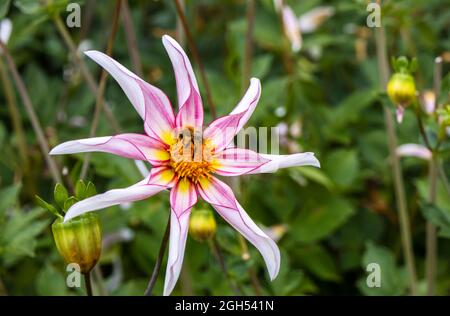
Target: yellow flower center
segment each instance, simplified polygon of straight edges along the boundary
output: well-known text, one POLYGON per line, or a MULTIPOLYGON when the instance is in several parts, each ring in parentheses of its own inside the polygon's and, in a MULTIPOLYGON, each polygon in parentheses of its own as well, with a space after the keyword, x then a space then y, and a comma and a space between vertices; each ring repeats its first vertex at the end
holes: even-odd
POLYGON ((170 164, 178 178, 186 178, 195 183, 196 183, 203 178, 209 178, 213 168, 212 160, 213 152, 213 148, 207 141, 203 140, 201 132, 194 131, 190 126, 181 130, 173 144, 169 147, 170 159, 170 164))

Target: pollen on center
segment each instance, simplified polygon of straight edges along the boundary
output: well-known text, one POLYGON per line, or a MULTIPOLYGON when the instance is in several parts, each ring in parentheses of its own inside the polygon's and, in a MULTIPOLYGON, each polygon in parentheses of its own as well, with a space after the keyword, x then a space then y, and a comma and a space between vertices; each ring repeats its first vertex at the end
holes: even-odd
POLYGON ((206 141, 202 137, 201 131, 195 131, 191 126, 183 129, 179 132, 175 142, 170 147, 168 150, 170 154, 170 164, 178 178, 187 179, 195 183, 196 183, 203 178, 210 178, 210 174, 213 170, 213 147, 206 141))

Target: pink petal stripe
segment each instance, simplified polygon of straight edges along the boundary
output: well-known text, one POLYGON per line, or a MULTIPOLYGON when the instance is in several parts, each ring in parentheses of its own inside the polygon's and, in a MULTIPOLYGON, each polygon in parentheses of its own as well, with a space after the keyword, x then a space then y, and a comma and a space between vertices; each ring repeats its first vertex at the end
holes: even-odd
POLYGON ((161 164, 166 162, 170 159, 166 145, 157 140, 141 134, 136 134, 128 133, 114 136, 96 137, 70 141, 61 144, 57 146, 50 151, 50 155, 69 154, 87 152, 106 152, 132 159, 142 160, 146 160, 153 164, 161 164))
POLYGON ((232 191, 225 183, 215 178, 208 180, 204 180, 198 183, 198 191, 200 195, 206 202, 210 203, 223 218, 246 238, 250 242, 258 249, 263 257, 272 280, 277 276, 280 266, 280 252, 275 242, 266 235, 251 219, 242 207, 236 200, 232 191))
POLYGON ((164 45, 173 65, 176 79, 178 102, 180 112, 178 114, 176 119, 177 127, 181 128, 185 126, 190 126, 200 128, 203 124, 203 107, 197 82, 190 62, 187 56, 179 44, 174 39, 167 35, 164 35, 162 39, 164 45))
POLYGON ((264 158, 259 154, 251 150, 233 147, 229 147, 214 156, 215 172, 216 173, 223 176, 237 176, 241 175, 246 174, 260 167, 271 160, 264 158))
POLYGON ((280 155, 258 154, 263 158, 271 160, 260 167, 248 172, 248 174, 267 173, 271 173, 275 172, 279 169, 300 166, 312 166, 320 168, 320 163, 317 159, 312 152, 307 152, 303 153, 299 153, 288 155, 280 155))
POLYGON ((216 152, 219 152, 228 146, 233 140, 233 138, 247 122, 253 113, 260 97, 261 91, 260 81, 256 78, 252 78, 250 81, 250 85, 246 93, 238 104, 229 115, 217 119, 210 124, 204 131, 204 138, 209 140, 214 144, 216 152))
POLYGON ((167 296, 170 295, 175 286, 180 274, 184 257, 185 248, 191 210, 189 207, 181 216, 177 216, 176 212, 172 208, 170 222, 170 231, 169 250, 163 295, 167 296))
POLYGON ((162 167, 158 168, 153 168, 150 173, 150 175, 143 180, 129 187, 120 189, 114 189, 101 194, 96 195, 76 203, 68 210, 63 221, 66 221, 88 212, 106 208, 111 206, 145 199, 170 187, 170 184, 160 183, 153 179, 153 174, 158 173, 166 167, 162 167))
POLYGON ((146 131, 151 137, 165 141, 160 135, 174 128, 175 122, 175 118, 172 107, 168 98, 161 90, 149 84, 127 69, 119 63, 107 55, 97 51, 87 51, 84 53, 96 62, 111 74, 111 75, 119 84, 140 116, 144 119, 145 123, 146 131))

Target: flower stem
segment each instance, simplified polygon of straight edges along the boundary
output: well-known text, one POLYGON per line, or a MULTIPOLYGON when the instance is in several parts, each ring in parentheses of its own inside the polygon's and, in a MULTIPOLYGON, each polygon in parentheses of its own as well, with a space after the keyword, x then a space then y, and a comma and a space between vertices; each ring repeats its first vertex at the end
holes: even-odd
POLYGON ((213 252, 219 264, 222 271, 225 275, 228 281, 231 288, 235 294, 236 295, 242 295, 242 292, 232 278, 231 278, 227 268, 226 263, 219 245, 216 238, 214 237, 213 236, 212 240, 208 240, 209 245, 213 252))
MULTIPOLYGON (((89 137, 94 137, 97 129, 100 116, 102 109, 104 105, 104 93, 106 85, 106 81, 108 74, 105 69, 103 69, 101 75, 100 83, 99 83, 96 96, 96 101, 94 114, 90 130, 89 137)), ((106 52, 107 56, 111 56, 115 37, 117 32, 119 16, 120 16, 121 0, 116 0, 110 35, 108 41, 106 52)), ((90 155, 88 152, 85 156, 81 170, 80 179, 85 179, 89 166, 90 162, 90 155)))
MULTIPOLYGON (((388 141, 390 161, 394 183, 397 208, 400 224, 402 247, 407 267, 410 291, 412 295, 416 295, 416 274, 415 263, 412 244, 409 215, 408 213, 403 180, 401 172, 401 166, 399 158, 396 154, 397 140, 392 116, 387 105, 383 105, 384 116, 388 141)), ((389 69, 386 48, 386 44, 384 26, 376 28, 375 32, 378 67, 380 75, 380 85, 385 89, 389 79, 389 69)))
POLYGON ((93 296, 92 285, 91 278, 91 274, 92 273, 88 272, 84 274, 85 284, 87 296, 93 296))
POLYGON ((146 296, 150 296, 152 295, 152 291, 156 283, 160 270, 163 258, 167 247, 167 243, 169 238, 170 232, 170 215, 169 218, 165 231, 160 247, 157 259, 150 279, 146 290, 144 294, 146 296))
POLYGON ((44 156, 50 170, 51 175, 55 183, 62 181, 56 161, 49 155, 49 147, 43 130, 39 120, 34 110, 32 102, 25 85, 18 71, 13 59, 10 54, 8 49, 4 43, 0 41, 0 46, 3 51, 4 56, 8 65, 9 69, 17 88, 35 133, 41 150, 44 156))
POLYGON ((199 53, 191 35, 186 19, 184 12, 179 0, 174 0, 176 8, 177 13, 183 27, 189 47, 193 57, 199 68, 201 77, 204 85, 208 101, 210 111, 214 120, 216 117, 216 111, 215 106, 213 102, 210 88, 209 83, 206 76, 203 64, 201 61, 199 53))

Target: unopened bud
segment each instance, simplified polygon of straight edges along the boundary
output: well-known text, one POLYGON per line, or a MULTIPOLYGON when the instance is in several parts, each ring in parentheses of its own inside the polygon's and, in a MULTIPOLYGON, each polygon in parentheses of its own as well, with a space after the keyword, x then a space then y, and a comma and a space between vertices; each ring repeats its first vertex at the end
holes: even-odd
POLYGON ((56 219, 52 226, 52 230, 58 251, 67 263, 77 263, 80 267, 80 272, 85 274, 91 271, 100 258, 102 241, 101 227, 99 218, 97 214, 90 212, 92 213, 87 213, 65 222, 60 218, 56 219))
POLYGON ((387 92, 391 100, 395 105, 399 106, 406 107, 411 104, 414 100, 416 96, 416 89, 413 77, 409 74, 405 73, 395 73, 391 78, 388 83, 387 88, 387 92))
POLYGON ((214 216, 211 210, 205 209, 199 210, 194 210, 190 216, 189 231, 190 235, 196 240, 200 241, 204 241, 212 238, 215 234, 217 226, 214 216))

